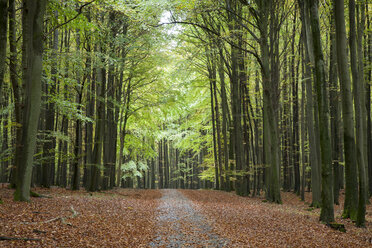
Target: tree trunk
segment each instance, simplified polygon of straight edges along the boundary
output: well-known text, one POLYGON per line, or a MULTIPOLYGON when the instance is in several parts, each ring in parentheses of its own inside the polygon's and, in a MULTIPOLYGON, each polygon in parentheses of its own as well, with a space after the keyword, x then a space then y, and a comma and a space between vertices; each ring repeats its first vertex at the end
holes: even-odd
POLYGON ((36 142, 37 129, 40 111, 41 97, 41 88, 43 41, 43 28, 44 14, 47 0, 31 1, 33 0, 23 0, 22 18, 23 30, 22 34, 23 38, 23 75, 22 80, 26 90, 25 104, 23 111, 21 149, 18 150, 19 154, 16 154, 16 190, 14 194, 14 199, 18 201, 29 201, 30 195, 30 188, 34 153, 36 142))
POLYGON ((221 129, 220 116, 218 98, 217 91, 217 87, 216 80, 215 80, 211 83, 213 83, 213 91, 214 99, 215 105, 214 103, 215 111, 216 127, 217 139, 217 143, 218 161, 219 177, 220 189, 225 189, 225 187, 223 175, 222 170, 223 172, 222 165, 222 156, 221 137, 221 129))
MULTIPOLYGON (((94 117, 95 104, 94 104, 95 82, 92 70, 91 44, 92 40, 89 34, 86 37, 86 51, 88 55, 86 59, 85 66, 86 75, 85 75, 87 82, 88 91, 87 96, 87 102, 86 113, 87 117, 93 119, 94 117)), ((87 189, 90 184, 90 171, 92 160, 93 138, 93 123, 87 122, 85 125, 85 145, 84 168, 83 183, 83 187, 87 189)), ((88 9, 86 17, 89 22, 91 21, 91 17, 90 10, 88 9)))
MULTIPOLYGON (((358 68, 358 58, 356 30, 355 16, 356 18, 355 9, 355 0, 349 0, 349 15, 350 35, 349 39, 350 51, 350 60, 352 76, 354 101, 356 139, 356 149, 357 161, 359 176, 359 193, 357 213, 356 224, 358 226, 365 226, 366 200, 366 182, 365 167, 364 144, 365 129, 364 102, 363 100, 364 96, 364 90, 363 69, 358 68), (363 72, 360 74, 358 73, 363 72)), ((361 55, 362 59, 363 61, 363 55, 361 55)), ((364 66, 362 61, 362 66, 364 66)))
POLYGON ((296 59, 295 52, 295 48, 296 26, 297 10, 295 7, 294 11, 295 11, 293 23, 292 38, 291 51, 292 49, 291 68, 292 94, 292 111, 293 117, 292 136, 293 140, 292 145, 293 145, 292 152, 293 156, 294 176, 294 191, 298 196, 300 193, 300 152, 299 147, 300 149, 299 142, 299 113, 298 90, 298 83, 296 75, 295 64, 296 59))
POLYGON ((163 144, 164 148, 163 149, 164 155, 163 159, 164 163, 164 176, 165 174, 164 188, 169 188, 169 166, 168 149, 168 140, 166 139, 164 139, 163 144))
POLYGON ((213 83, 216 79, 216 72, 215 68, 209 68, 209 72, 210 90, 211 106, 212 122, 213 144, 214 167, 215 169, 215 189, 218 190, 220 189, 219 178, 219 163, 218 156, 216 132, 215 110, 214 105, 215 105, 214 100, 213 87, 213 83))
POLYGON ((332 158, 334 178, 334 203, 339 206, 339 189, 340 191, 339 182, 340 172, 339 163, 339 153, 339 125, 338 121, 339 111, 338 107, 339 105, 339 99, 337 81, 337 70, 336 55, 337 57, 335 34, 334 32, 335 28, 334 19, 334 15, 335 14, 331 13, 330 28, 330 50, 329 73, 329 78, 330 100, 331 128, 332 150, 332 158))
POLYGON ((229 163, 229 154, 228 137, 227 133, 228 129, 228 116, 227 118, 228 107, 226 91, 225 80, 224 64, 223 57, 223 52, 221 48, 220 49, 220 57, 219 68, 218 68, 221 87, 221 94, 222 116, 222 128, 223 148, 224 161, 225 175, 225 188, 223 188, 227 191, 230 191, 230 184, 229 163))
POLYGON ((7 10, 8 12, 8 0, 0 0, 0 97, 2 96, 2 92, 6 65, 5 67, 6 58, 7 46, 7 41, 8 15, 7 10))
MULTIPOLYGON (((363 42, 365 27, 366 15, 365 17, 366 8, 365 3, 366 5, 366 0, 359 0, 357 6, 357 10, 356 14, 357 20, 357 49, 358 65, 359 69, 358 71, 360 76, 359 78, 360 84, 359 82, 360 87, 359 92, 361 95, 360 99, 362 112, 361 113, 362 117, 361 118, 361 128, 363 140, 362 144, 364 169, 363 175, 365 175, 365 199, 368 204, 369 202, 369 194, 368 189, 369 179, 368 174, 364 173, 368 171, 368 158, 367 154, 368 148, 368 143, 364 134, 367 132, 367 119, 366 98, 365 100, 366 94, 365 70, 364 65, 365 61, 363 47, 363 42)), ((359 172, 361 173, 360 169, 359 172)))
MULTIPOLYGON (((74 190, 79 190, 80 188, 80 167, 82 148, 82 124, 80 119, 76 119, 75 134, 74 155, 74 157, 72 165, 72 172, 71 189, 74 190)), ((77 110, 80 111, 80 107, 82 99, 82 92, 77 94, 79 95, 77 96, 78 100, 78 106, 77 110)))
MULTIPOLYGON (((105 70, 102 68, 97 68, 97 87, 96 98, 97 116, 95 130, 94 144, 92 160, 91 171, 91 181, 89 187, 89 191, 97 191, 99 188, 101 175, 102 161, 102 154, 104 138, 104 128, 105 110, 105 106, 101 99, 105 99, 106 79, 105 70)), ((100 52, 100 47, 97 51, 100 52)))
MULTIPOLYGON (((305 116, 305 96, 306 98, 305 89, 305 85, 306 83, 304 79, 305 75, 305 64, 306 63, 302 62, 302 76, 301 97, 301 151, 302 171, 301 192, 301 200, 305 202, 305 197, 306 177, 306 162, 307 154, 305 151, 306 129, 305 116)), ((303 51, 304 43, 302 42, 300 46, 300 56, 303 57, 303 51)), ((304 33, 302 30, 302 35, 304 35, 304 33)))
MULTIPOLYGON (((369 191, 370 197, 372 194, 372 138, 371 105, 371 85, 372 84, 368 83, 366 85, 366 100, 367 122, 367 143, 368 165, 368 174, 369 182, 368 180, 369 187, 369 191)), ((367 30, 370 30, 366 36, 365 47, 365 55, 367 66, 368 64, 367 60, 368 61, 372 61, 372 41, 371 22, 369 14, 369 11, 366 11, 367 26, 367 30)), ((367 77, 367 82, 368 82, 372 82, 372 73, 371 66, 369 66, 366 71, 367 77)))
MULTIPOLYGON (((21 114, 22 110, 21 105, 22 107, 22 93, 20 89, 21 88, 19 84, 17 72, 18 72, 17 64, 17 48, 16 25, 16 21, 15 0, 9 0, 9 47, 10 53, 9 68, 10 80, 12 88, 14 102, 15 108, 14 106, 14 111, 15 119, 16 123, 21 124, 22 120, 22 116, 21 114)), ((15 154, 21 154, 21 143, 22 130, 18 124, 15 128, 16 137, 15 140, 15 154)), ((11 170, 10 184, 13 188, 15 187, 16 175, 15 170, 16 170, 13 166, 11 170)))
POLYGON ((346 218, 356 219, 358 197, 357 172, 356 161, 357 163, 355 142, 354 123, 353 117, 354 115, 351 88, 351 84, 348 65, 347 47, 346 40, 346 33, 344 13, 344 2, 334 0, 334 7, 336 30, 336 38, 337 60, 339 78, 342 97, 342 111, 344 130, 344 143, 345 165, 345 197, 343 217, 346 218))
MULTIPOLYGON (((258 7, 260 11, 259 23, 258 23, 261 35, 260 39, 261 55, 261 59, 262 65, 261 69, 263 86, 263 103, 264 141, 264 146, 266 170, 265 169, 266 179, 266 183, 268 186, 266 198, 272 202, 281 203, 280 189, 279 164, 279 152, 277 111, 276 112, 278 97, 278 82, 274 82, 273 78, 274 74, 271 70, 275 68, 270 68, 270 59, 268 39, 268 30, 269 18, 273 2, 271 1, 259 1, 258 7)), ((275 18, 273 15, 271 18, 275 18)), ((270 41, 274 43, 274 40, 270 41)))
MULTIPOLYGON (((54 130, 55 114, 54 100, 51 99, 56 95, 57 75, 57 55, 58 49, 59 33, 56 29, 53 34, 53 41, 51 58, 52 62, 51 69, 52 79, 52 83, 46 87, 50 89, 46 93, 45 106, 46 104, 45 117, 45 128, 46 140, 43 146, 43 158, 44 156, 42 167, 42 186, 49 188, 52 183, 52 175, 51 173, 52 169, 55 165, 55 153, 56 141, 53 135, 54 130)), ((58 13, 55 13, 55 16, 58 17, 58 13)))
POLYGON ((151 187, 149 188, 153 189, 157 188, 155 186, 155 161, 153 157, 151 160, 151 185, 150 183, 151 187))
POLYGON ((163 146, 163 140, 160 140, 158 144, 158 153, 159 151, 158 160, 158 168, 159 180, 158 187, 159 189, 163 189, 164 187, 164 183, 163 166, 163 150, 162 152, 163 146))
POLYGON ((329 223, 334 221, 333 196, 333 184, 331 144, 329 129, 329 102, 326 83, 325 72, 325 67, 321 42, 320 28, 318 10, 318 5, 316 1, 309 1, 310 19, 310 23, 312 32, 313 46, 314 60, 315 82, 317 95, 318 109, 320 132, 321 159, 322 163, 322 189, 321 196, 322 200, 320 220, 329 223))
POLYGON ((306 104, 306 115, 308 131, 310 154, 311 176, 312 200, 311 206, 318 208, 321 206, 321 183, 320 172, 321 170, 319 160, 320 162, 319 155, 320 155, 317 150, 317 137, 314 126, 314 105, 313 98, 312 75, 310 65, 310 63, 314 63, 313 59, 312 36, 310 30, 309 19, 309 15, 306 1, 300 0, 299 3, 301 9, 301 13, 303 26, 303 40, 305 51, 305 79, 306 95, 307 99, 306 104))
POLYGON ((235 169, 237 173, 235 185, 235 190, 237 194, 242 196, 247 195, 245 182, 244 177, 245 160, 243 140, 243 136, 241 116, 242 115, 241 104, 241 96, 240 81, 238 71, 239 70, 238 63, 238 52, 237 48, 233 47, 231 49, 232 70, 231 87, 232 116, 233 122, 234 148, 235 160, 235 169))

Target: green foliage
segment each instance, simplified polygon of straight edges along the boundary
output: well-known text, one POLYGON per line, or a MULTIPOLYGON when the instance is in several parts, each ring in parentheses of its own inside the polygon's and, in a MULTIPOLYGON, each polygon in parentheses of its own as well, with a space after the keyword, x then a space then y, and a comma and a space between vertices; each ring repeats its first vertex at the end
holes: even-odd
POLYGON ((55 98, 51 100, 54 100, 55 105, 60 111, 63 114, 69 119, 79 120, 83 122, 83 123, 90 122, 94 122, 94 120, 86 116, 85 112, 83 110, 83 104, 79 104, 75 102, 72 102, 68 100, 64 100, 59 98, 55 98))
POLYGON ((130 178, 134 179, 134 178, 138 177, 142 178, 143 176, 143 172, 147 171, 148 169, 148 168, 147 164, 142 161, 138 161, 137 164, 135 161, 131 160, 130 161, 122 165, 121 168, 121 169, 123 173, 122 179, 130 178))
POLYGON ((185 180, 183 179, 186 179, 182 176, 180 175, 185 175, 194 176, 190 173, 192 173, 192 168, 187 168, 187 167, 185 163, 178 163, 177 165, 177 169, 173 170, 174 175, 179 175, 177 176, 172 178, 171 181, 185 180))

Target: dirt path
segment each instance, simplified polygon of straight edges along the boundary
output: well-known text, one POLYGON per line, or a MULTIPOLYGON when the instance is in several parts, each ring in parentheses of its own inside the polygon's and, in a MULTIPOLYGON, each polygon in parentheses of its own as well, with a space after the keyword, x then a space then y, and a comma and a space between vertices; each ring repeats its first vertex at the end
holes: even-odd
MULTIPOLYGON (((181 190, 182 194, 192 201, 195 209, 201 213, 212 227, 214 232, 220 236, 229 240, 228 247, 236 247, 240 248, 251 247, 267 248, 270 247, 307 247, 311 248, 316 247, 338 247, 342 248, 346 247, 350 248, 359 247, 372 247, 372 221, 370 213, 372 213, 372 205, 367 205, 367 219, 366 228, 357 228, 350 219, 341 219, 342 207, 335 205, 335 212, 336 222, 344 224, 347 231, 344 233, 328 227, 319 221, 319 217, 320 209, 315 209, 309 208, 309 203, 301 202, 298 196, 290 192, 281 192, 283 201, 281 205, 263 202, 264 198, 260 198, 240 197, 233 193, 229 193, 221 191, 189 190, 181 190)), ((343 195, 341 195, 340 202, 343 202, 343 195)), ((307 195, 307 200, 310 201, 311 197, 307 195)))
POLYGON ((192 202, 179 191, 170 189, 160 191, 163 193, 158 209, 159 214, 157 220, 157 235, 154 241, 150 243, 150 247, 228 247, 228 240, 219 237, 217 234, 213 233, 212 228, 207 224, 206 220, 202 214, 196 210, 192 202))

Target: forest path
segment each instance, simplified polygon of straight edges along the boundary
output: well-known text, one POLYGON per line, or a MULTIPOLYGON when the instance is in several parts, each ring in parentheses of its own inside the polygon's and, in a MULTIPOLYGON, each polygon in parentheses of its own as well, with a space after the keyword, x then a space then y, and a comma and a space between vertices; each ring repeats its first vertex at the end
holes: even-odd
POLYGON ((202 214, 196 210, 193 203, 179 191, 174 189, 166 189, 161 190, 162 196, 157 211, 158 211, 156 236, 155 240, 150 243, 150 247, 227 247, 228 240, 224 239, 213 233, 212 229, 202 214))

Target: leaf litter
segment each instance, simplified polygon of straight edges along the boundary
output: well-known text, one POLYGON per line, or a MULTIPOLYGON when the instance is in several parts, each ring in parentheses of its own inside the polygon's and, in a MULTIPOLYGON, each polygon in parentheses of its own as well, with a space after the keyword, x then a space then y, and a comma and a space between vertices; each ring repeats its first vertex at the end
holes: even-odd
POLYGON ((168 247, 372 247, 372 205, 367 205, 366 228, 357 228, 352 221, 341 219, 343 198, 342 193, 339 206, 335 205, 336 222, 344 224, 346 228, 346 233, 334 230, 319 222, 319 209, 310 208, 311 194, 306 193, 305 202, 300 201, 299 197, 289 192, 282 192, 283 205, 279 205, 263 202, 264 198, 239 197, 233 193, 209 190, 146 190, 120 189, 91 193, 82 190, 74 191, 58 188, 45 189, 39 188, 33 189, 37 192, 53 198, 32 198, 31 203, 13 202, 13 190, 6 188, 0 188, 0 198, 3 202, 0 206, 0 237, 11 237, 19 240, 0 240, 0 247, 168 247))

